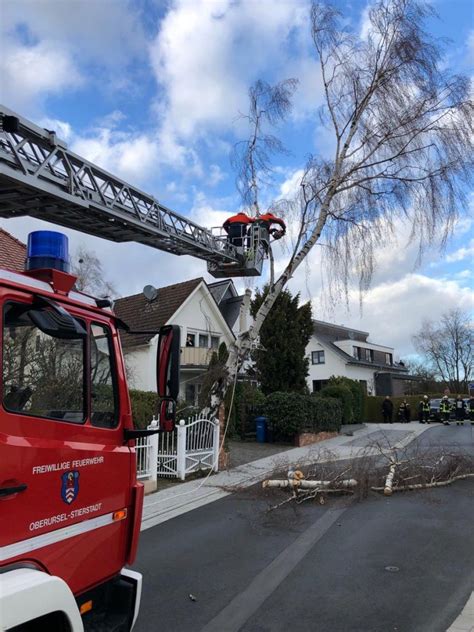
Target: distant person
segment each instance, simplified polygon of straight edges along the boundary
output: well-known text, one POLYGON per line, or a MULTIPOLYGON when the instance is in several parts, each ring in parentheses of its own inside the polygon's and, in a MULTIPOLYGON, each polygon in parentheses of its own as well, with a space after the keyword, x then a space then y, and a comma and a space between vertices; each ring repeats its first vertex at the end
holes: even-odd
POLYGON ((430 410, 430 401, 427 395, 424 395, 418 406, 418 415, 419 423, 425 423, 429 424, 430 422, 429 418, 430 410))
POLYGON ((469 400, 469 419, 471 423, 471 425, 474 425, 474 397, 471 396, 469 400))
POLYGON ((248 227, 255 220, 242 212, 230 217, 224 222, 223 227, 227 234, 229 243, 237 247, 243 247, 244 245, 248 227))
POLYGON ((410 404, 406 401, 408 400, 404 399, 399 408, 399 421, 402 423, 410 423, 411 419, 411 415, 410 404))
POLYGON ((382 405, 383 421, 385 423, 394 423, 392 422, 393 410, 393 403, 391 400, 389 395, 387 395, 383 401, 382 405))
POLYGON ((451 410, 451 404, 447 395, 444 395, 440 403, 440 411, 442 420, 444 425, 449 425, 449 422, 451 410))
POLYGON ((464 424, 465 415, 466 409, 466 405, 462 397, 459 394, 456 399, 454 404, 456 423, 458 425, 464 424))

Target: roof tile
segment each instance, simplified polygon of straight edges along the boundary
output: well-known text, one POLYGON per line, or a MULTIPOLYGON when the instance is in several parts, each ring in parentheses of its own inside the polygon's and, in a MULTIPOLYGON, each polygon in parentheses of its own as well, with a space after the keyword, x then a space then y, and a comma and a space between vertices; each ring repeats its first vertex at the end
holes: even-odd
POLYGON ((24 270, 26 255, 26 246, 12 235, 0 227, 0 268, 11 270, 17 272, 23 272, 24 270))
MULTIPOLYGON (((157 297, 153 301, 149 301, 142 293, 118 299, 115 303, 114 311, 131 329, 157 331, 166 323, 194 290, 203 280, 203 277, 190 280, 158 289, 157 297)), ((124 348, 128 348, 146 344, 153 338, 155 334, 129 334, 122 331, 121 338, 124 348)))

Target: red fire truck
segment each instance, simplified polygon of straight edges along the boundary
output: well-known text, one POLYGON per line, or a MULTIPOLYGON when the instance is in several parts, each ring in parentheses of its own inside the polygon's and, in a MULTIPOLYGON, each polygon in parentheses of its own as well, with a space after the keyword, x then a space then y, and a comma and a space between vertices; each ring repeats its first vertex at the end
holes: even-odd
MULTIPOLYGON (((58 232, 40 231, 30 235, 24 274, 0 269, 0 366, 0 629, 25 632, 98 630, 102 631, 131 631, 138 613, 142 580, 140 574, 127 568, 135 559, 142 515, 143 487, 136 479, 135 438, 154 431, 134 429, 118 330, 128 327, 116 317, 108 300, 96 299, 74 290, 75 277, 68 273, 67 239, 58 232)), ((258 244, 251 244, 254 258, 239 253, 207 230, 162 206, 158 201, 70 152, 54 133, 40 128, 0 105, 0 217, 33 216, 116 241, 135 241, 177 254, 190 254, 207 260, 212 274, 256 275, 261 269, 258 244)), ((158 333, 157 384, 160 403, 160 431, 172 431, 179 384, 179 328, 168 326, 158 333)))

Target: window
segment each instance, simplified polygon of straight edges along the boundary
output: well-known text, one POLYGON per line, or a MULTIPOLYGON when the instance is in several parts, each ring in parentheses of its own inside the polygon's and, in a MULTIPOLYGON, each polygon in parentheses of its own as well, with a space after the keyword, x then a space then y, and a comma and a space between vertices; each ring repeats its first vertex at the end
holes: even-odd
POLYGON ((218 349, 219 345, 220 338, 217 336, 211 336, 211 348, 214 349, 218 349))
POLYGON ((353 349, 353 357, 356 359, 360 360, 361 358, 361 348, 354 346, 353 349))
POLYGON ((325 362, 325 352, 323 351, 312 351, 311 354, 312 363, 313 365, 320 364, 324 364, 325 362))
POLYGON ((192 334, 188 333, 186 339, 186 347, 194 347, 195 345, 195 334, 192 334))
POLYGON ((113 356, 112 342, 108 328, 100 324, 91 324, 91 360, 90 364, 91 378, 91 423, 95 426, 110 428, 116 426, 118 419, 117 413, 118 403, 113 356))
POLYGON ((313 392, 318 392, 328 384, 328 381, 326 380, 313 380, 312 383, 313 388, 313 392))
POLYGON ((392 354, 389 353, 385 353, 385 363, 389 365, 392 365, 392 354))
POLYGON ((208 348, 209 344, 209 339, 208 335, 204 334, 199 334, 199 347, 202 348, 208 348))
POLYGON ((368 362, 373 362, 374 360, 374 351, 371 349, 365 349, 365 360, 368 362))
MULTIPOLYGON (((3 390, 3 405, 7 410, 23 414, 78 423, 84 422, 86 417, 85 394, 85 337, 77 333, 77 338, 72 331, 67 331, 67 337, 61 337, 64 332, 63 325, 51 311, 46 309, 35 309, 30 305, 9 303, 5 307, 3 329, 3 364, 2 368, 3 390), (42 329, 37 326, 35 322, 41 323, 42 329)), ((71 317, 71 324, 84 332, 84 323, 71 317)))

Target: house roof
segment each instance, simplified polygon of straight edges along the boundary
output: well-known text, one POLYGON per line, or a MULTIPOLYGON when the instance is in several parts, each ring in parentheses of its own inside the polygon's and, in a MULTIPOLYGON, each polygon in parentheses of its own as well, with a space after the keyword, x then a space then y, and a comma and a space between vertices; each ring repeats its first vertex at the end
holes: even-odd
POLYGON ((238 294, 232 279, 225 279, 207 285, 208 288, 215 300, 228 326, 232 329, 234 326, 239 316, 242 302, 244 297, 238 294))
POLYGON ((368 368, 407 373, 408 371, 405 366, 381 364, 376 362, 370 362, 363 360, 359 360, 342 350, 335 342, 339 340, 344 340, 351 339, 355 341, 363 342, 367 343, 368 332, 364 332, 352 329, 342 326, 335 325, 321 321, 313 321, 314 327, 314 333, 318 340, 322 344, 332 350, 348 364, 355 365, 368 368))
POLYGON ((11 270, 17 272, 23 272, 24 270, 26 255, 26 246, 12 235, 6 231, 0 228, 0 268, 11 270))
MULTIPOLYGON (((159 328, 167 323, 173 315, 196 288, 203 281, 202 277, 158 289, 157 297, 151 302, 142 293, 118 299, 115 303, 114 309, 117 316, 127 323, 131 329, 156 331, 158 333, 159 328)), ((146 344, 157 334, 129 334, 121 331, 121 338, 124 348, 146 344)))
POLYGON ((340 325, 317 320, 313 320, 314 331, 318 336, 321 335, 329 336, 333 341, 340 340, 346 340, 348 339, 357 340, 361 342, 367 342, 367 337, 369 336, 369 332, 365 332, 360 330, 357 330, 340 325))

